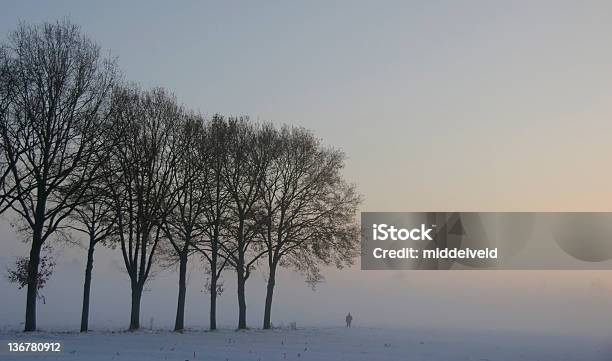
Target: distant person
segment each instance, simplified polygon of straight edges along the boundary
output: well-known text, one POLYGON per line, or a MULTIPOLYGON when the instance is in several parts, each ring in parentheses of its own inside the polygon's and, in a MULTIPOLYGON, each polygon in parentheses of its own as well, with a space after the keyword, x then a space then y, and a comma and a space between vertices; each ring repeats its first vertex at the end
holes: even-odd
POLYGON ((350 313, 350 311, 345 318, 346 322, 346 327, 351 328, 352 319, 353 319, 352 315, 350 313))

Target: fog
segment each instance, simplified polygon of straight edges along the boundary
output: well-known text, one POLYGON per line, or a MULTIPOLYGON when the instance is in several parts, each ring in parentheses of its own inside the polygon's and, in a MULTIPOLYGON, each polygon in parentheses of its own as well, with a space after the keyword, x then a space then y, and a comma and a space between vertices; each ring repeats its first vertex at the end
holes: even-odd
MULTIPOLYGON (((612 330, 612 285, 610 272, 600 271, 360 271, 357 265, 350 270, 327 269, 325 280, 312 291, 300 275, 288 270, 282 273, 277 281, 272 320, 276 326, 295 321, 299 326, 340 326, 347 311, 355 316, 354 324, 359 327, 491 329, 593 335, 611 334, 612 330)), ((57 244, 53 252, 58 262, 55 272, 43 292, 46 303, 38 302, 38 320, 40 329, 58 329, 79 330, 85 250, 57 244)), ((91 329, 124 329, 129 324, 129 280, 124 271, 120 251, 100 248, 96 251, 91 304, 91 329)), ((159 270, 143 296, 142 323, 144 327, 171 328, 175 317, 177 290, 177 272, 170 270, 159 270)), ((195 328, 208 326, 208 295, 203 292, 205 275, 193 259, 189 275, 186 318, 186 326, 195 328)), ((25 312, 25 290, 19 290, 2 276, 0 280, 1 301, 0 324, 4 328, 19 329, 25 312)), ((234 279, 229 269, 223 277, 225 289, 218 303, 218 319, 221 327, 234 328, 237 321, 237 306, 234 279)), ((264 274, 258 271, 248 282, 248 323, 250 327, 261 327, 265 289, 264 274)), ((26 253, 25 244, 17 240, 9 226, 2 223, 0 269, 5 270, 15 257, 26 253)))

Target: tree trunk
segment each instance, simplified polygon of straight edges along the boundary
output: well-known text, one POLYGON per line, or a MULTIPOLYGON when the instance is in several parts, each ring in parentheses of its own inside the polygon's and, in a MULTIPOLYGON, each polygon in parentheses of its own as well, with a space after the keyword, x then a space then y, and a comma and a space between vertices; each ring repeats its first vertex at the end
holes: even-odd
POLYGON ((133 283, 132 288, 132 301, 131 306, 130 323, 129 330, 136 330, 140 328, 140 306, 143 287, 133 283))
POLYGON ((182 331, 184 328, 185 298, 186 294, 186 278, 187 264, 188 258, 186 253, 179 256, 179 288, 177 308, 175 324, 174 331, 182 331))
POLYGON ((40 255, 43 243, 43 236, 45 209, 47 197, 43 188, 39 185, 37 192, 37 202, 34 217, 33 237, 28 266, 28 280, 26 306, 26 318, 24 332, 36 331, 36 313, 38 290, 38 275, 40 259, 40 255))
POLYGON ((264 318, 263 325, 263 329, 271 329, 271 314, 272 302, 275 283, 276 264, 270 266, 268 282, 267 283, 267 290, 265 302, 264 318))
MULTIPOLYGON (((217 278, 215 274, 213 274, 211 278, 210 287, 210 330, 216 330, 217 326, 216 325, 216 312, 217 290, 217 278)), ((215 271, 213 270, 213 272, 217 272, 215 271)))
POLYGON ((88 318, 89 314, 90 294, 92 274, 93 265, 94 257, 94 252, 95 246, 91 240, 89 245, 87 261, 85 272, 85 276, 83 292, 82 311, 81 323, 80 332, 88 332, 88 318))
POLYGON ((41 244, 42 242, 42 227, 38 230, 34 230, 33 239, 30 254, 28 268, 28 277, 25 322, 24 332, 36 331, 36 311, 38 287, 38 274, 40 259, 41 244))
MULTIPOLYGON (((210 295, 210 315, 209 330, 216 330, 217 327, 216 322, 216 312, 217 290, 217 282, 218 278, 217 267, 217 261, 218 251, 215 244, 213 244, 212 250, 210 268, 211 266, 211 272, 210 289, 209 287, 210 295)), ((215 240, 219 239, 215 234, 215 240)))
POLYGON ((238 282, 237 286, 238 290, 239 318, 238 325, 238 329, 247 329, 246 322, 246 309, 245 288, 246 278, 244 272, 242 268, 240 268, 237 273, 237 278, 238 282))

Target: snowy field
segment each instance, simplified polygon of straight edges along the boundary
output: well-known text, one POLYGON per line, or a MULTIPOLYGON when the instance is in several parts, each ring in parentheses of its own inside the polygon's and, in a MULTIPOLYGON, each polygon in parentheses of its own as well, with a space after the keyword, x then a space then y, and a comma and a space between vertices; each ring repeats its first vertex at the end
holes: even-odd
POLYGON ((598 340, 579 337, 518 334, 514 333, 398 330, 366 328, 306 328, 295 330, 251 330, 240 332, 225 330, 214 332, 188 331, 183 334, 177 334, 167 331, 111 332, 93 332, 88 334, 43 332, 31 334, 4 331, 0 336, 5 344, 0 355, 0 360, 128 360, 132 361, 149 360, 215 360, 226 361, 243 360, 256 361, 279 360, 359 360, 500 361, 504 360, 553 361, 612 361, 612 350, 609 342, 602 338, 598 340), (62 354, 7 354, 6 341, 33 341, 61 341, 65 345, 62 354))

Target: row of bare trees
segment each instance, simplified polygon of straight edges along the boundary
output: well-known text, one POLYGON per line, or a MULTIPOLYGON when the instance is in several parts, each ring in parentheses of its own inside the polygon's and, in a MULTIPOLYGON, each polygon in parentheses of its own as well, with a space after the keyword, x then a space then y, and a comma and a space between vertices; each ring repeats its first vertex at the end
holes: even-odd
POLYGON ((301 128, 253 122, 245 117, 203 116, 182 107, 172 94, 161 88, 147 90, 121 81, 115 59, 103 56, 99 47, 68 21, 38 26, 21 25, 0 48, 0 211, 14 218, 21 231, 28 235, 31 247, 27 265, 26 331, 35 331, 37 293, 40 286, 39 268, 43 246, 55 238, 84 238, 87 247, 81 330, 88 330, 90 293, 95 249, 99 244, 119 249, 130 281, 131 293, 130 329, 139 329, 141 298, 154 265, 162 263, 178 266, 178 295, 175 330, 184 329, 187 264, 192 261, 208 273, 210 300, 210 329, 216 329, 216 308, 222 272, 232 270, 237 278, 238 328, 247 328, 246 283, 257 267, 268 277, 263 328, 271 328, 272 300, 279 269, 290 268, 303 273, 310 284, 321 281, 320 268, 324 265, 347 266, 355 257, 358 228, 354 218, 360 199, 354 188, 342 178, 345 155, 336 149, 324 146, 310 131, 301 128))

